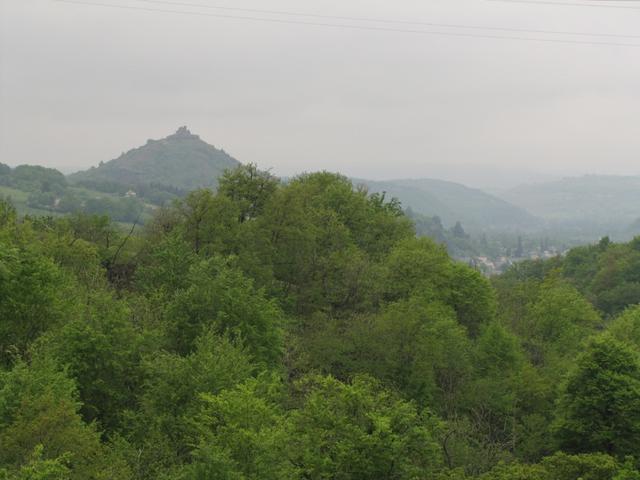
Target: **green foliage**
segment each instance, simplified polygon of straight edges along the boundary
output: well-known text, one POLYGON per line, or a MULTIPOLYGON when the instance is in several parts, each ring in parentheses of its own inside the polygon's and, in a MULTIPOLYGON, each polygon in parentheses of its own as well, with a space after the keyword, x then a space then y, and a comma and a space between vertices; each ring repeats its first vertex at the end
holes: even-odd
POLYGON ((58 192, 62 190, 66 187, 67 183, 65 176, 57 170, 40 166, 24 165, 20 165, 14 169, 9 176, 8 184, 22 190, 37 190, 41 192, 58 192))
POLYGON ((606 317, 613 316, 623 311, 627 306, 640 303, 640 251, 635 247, 636 243, 632 242, 628 244, 614 244, 606 237, 597 245, 578 247, 571 250, 564 257, 543 262, 527 263, 514 267, 505 276, 521 280, 544 279, 554 268, 569 283, 575 286, 581 294, 585 297, 606 317))
POLYGON ((468 329, 469 333, 474 336, 478 334, 482 326, 494 318, 496 314, 496 298, 495 293, 491 287, 489 281, 476 270, 462 264, 455 264, 453 268, 451 284, 452 294, 452 302, 459 322, 468 329))
POLYGON ((0 364, 10 365, 12 359, 19 355, 24 354, 29 344, 45 331, 59 326, 69 312, 69 307, 66 297, 66 279, 58 267, 48 258, 39 254, 28 247, 16 247, 0 238, 0 364))
MULTIPOLYGON (((514 300, 518 303, 516 307, 520 311, 507 313, 513 329, 523 340, 523 344, 532 362, 536 365, 553 369, 557 367, 559 362, 565 362, 578 352, 582 340, 595 332, 601 323, 600 316, 594 308, 575 288, 552 272, 546 278, 543 282, 527 282, 522 285, 522 290, 518 290, 519 285, 510 292, 510 296, 518 295, 514 300)), ((512 289, 511 284, 505 287, 512 289)))
POLYGON ((351 384, 344 384, 331 377, 311 377, 299 382, 298 387, 302 395, 302 406, 291 415, 291 433, 299 446, 293 451, 293 464, 301 466, 303 478, 316 479, 328 478, 363 479, 396 479, 428 477, 438 469, 441 463, 439 448, 433 437, 436 421, 427 413, 419 413, 413 404, 401 400, 383 389, 370 377, 356 377, 351 384))
POLYGON ((176 290, 188 287, 188 272, 197 259, 191 247, 177 233, 171 233, 162 237, 151 245, 143 264, 136 270, 135 283, 137 287, 147 294, 152 294, 159 291, 162 295, 170 298, 176 290))
POLYGON ((455 316, 451 308, 438 302, 433 302, 422 296, 416 296, 390 305, 369 322, 361 322, 348 334, 353 346, 351 356, 355 357, 356 351, 359 358, 352 369, 358 372, 366 372, 396 388, 421 405, 438 406, 443 412, 454 403, 470 373, 469 343, 464 329, 456 323, 455 316))
POLYGON ((15 223, 17 216, 16 210, 14 206, 9 199, 0 198, 0 227, 3 227, 12 225, 15 223))
POLYGON ((622 471, 615 459, 605 454, 569 455, 562 453, 558 453, 546 458, 536 465, 525 465, 517 463, 511 464, 502 463, 493 468, 490 472, 479 477, 484 480, 605 480, 612 480, 625 477, 619 477, 622 471))
POLYGON ((408 297, 415 292, 428 292, 438 298, 446 297, 449 292, 448 288, 453 275, 451 262, 444 247, 438 245, 428 238, 407 239, 390 252, 385 265, 387 272, 383 280, 384 298, 389 301, 397 300, 408 297))
POLYGON ((590 304, 584 300, 576 290, 567 285, 550 279, 542 284, 538 300, 530 307, 527 327, 531 333, 527 346, 530 351, 534 360, 544 362, 548 350, 552 350, 556 354, 565 355, 577 350, 580 340, 593 331, 600 323, 600 317, 590 304))
POLYGON ((72 213, 83 212, 89 214, 108 214, 115 220, 129 222, 135 221, 141 214, 144 208, 144 204, 135 198, 129 198, 124 195, 127 190, 116 195, 105 195, 98 192, 76 187, 69 184, 65 176, 57 170, 39 166, 21 165, 12 170, 4 170, 4 174, 0 173, 0 186, 10 187, 12 191, 16 192, 25 198, 17 205, 21 211, 38 212, 72 213))
POLYGON ((4 480, 69 480, 71 476, 71 472, 68 466, 68 455, 64 455, 58 458, 52 459, 47 459, 43 458, 43 451, 44 449, 42 445, 35 446, 35 448, 28 462, 22 466, 18 471, 13 472, 9 472, 5 470, 0 470, 0 478, 4 480))
POLYGON ((181 127, 177 132, 163 139, 157 140, 148 140, 145 145, 128 151, 117 158, 85 171, 75 173, 69 177, 71 182, 92 182, 124 184, 130 187, 141 185, 169 185, 182 189, 193 189, 205 186, 215 186, 217 180, 226 169, 235 168, 240 163, 223 150, 218 149, 204 142, 196 135, 191 134, 186 127, 181 127))
POLYGON ((205 479, 228 480, 244 480, 245 477, 239 472, 239 468, 226 452, 214 445, 204 445, 196 450, 193 455, 193 462, 183 467, 175 477, 181 480, 201 480, 205 479))
POLYGON ((82 405, 81 412, 87 422, 97 420, 103 428, 112 431, 118 425, 120 413, 135 406, 134 391, 140 380, 138 369, 141 339, 139 334, 131 323, 129 309, 121 302, 116 301, 107 294, 101 292, 87 295, 84 311, 59 329, 51 332, 41 343, 42 350, 65 366, 67 373, 76 380, 82 405))
POLYGON ((571 371, 559 401, 554 429, 559 446, 564 450, 570 452, 603 452, 620 457, 639 453, 637 448, 640 443, 640 365, 637 354, 607 334, 593 339, 579 357, 575 368, 571 371))
MULTIPOLYGON (((142 391, 140 395, 141 411, 131 413, 132 437, 135 441, 146 443, 147 438, 159 443, 165 441, 158 439, 164 437, 178 455, 186 455, 189 449, 188 440, 191 428, 189 419, 197 413, 200 394, 206 393, 215 394, 225 389, 230 388, 248 378, 255 369, 246 353, 227 339, 219 337, 210 332, 204 334, 195 341, 195 349, 191 354, 185 357, 174 354, 159 352, 145 359, 142 365, 143 370, 142 391)), ((154 443, 149 443, 147 447, 153 449, 154 443)))
POLYGON ((232 200, 239 210, 239 221, 242 222, 255 218, 263 212, 268 201, 272 195, 276 192, 278 184, 278 180, 269 173, 259 171, 254 164, 240 165, 235 170, 227 170, 222 176, 219 181, 218 192, 232 200))
POLYGON ((570 480, 579 478, 585 480, 606 480, 611 479, 616 475, 619 470, 619 466, 614 458, 604 453, 598 453, 578 455, 569 455, 562 453, 557 453, 552 456, 545 458, 541 463, 548 473, 548 477, 560 480, 570 480))
POLYGON ((217 467, 220 457, 229 459, 234 464, 234 470, 244 478, 257 480, 299 478, 293 465, 289 460, 290 453, 289 446, 292 439, 288 436, 285 413, 277 403, 281 393, 276 379, 263 376, 258 379, 251 379, 233 389, 223 391, 216 395, 206 394, 202 395, 203 404, 195 422, 200 438, 200 446, 196 452, 196 465, 203 464, 210 468, 213 453, 213 465, 217 467))
POLYGON ((479 477, 481 480, 546 480, 549 478, 544 468, 539 465, 510 464, 500 463, 488 473, 479 477))
MULTIPOLYGON (((0 200, 0 479, 18 480, 133 479, 137 480, 268 479, 434 479, 637 480, 640 437, 640 296, 640 250, 637 240, 622 246, 607 239, 551 260, 524 262, 491 281, 474 268, 452 261, 441 241, 471 242, 460 224, 450 231, 433 219, 431 226, 444 238, 417 238, 397 199, 356 186, 344 177, 326 172, 301 175, 284 184, 251 164, 225 173, 217 193, 204 188, 190 193, 156 184, 135 184, 141 195, 185 197, 159 209, 142 229, 122 228, 105 216, 84 213, 61 217, 19 217, 9 202, 0 200)), ((201 148, 196 137, 184 131, 96 170, 96 178, 75 179, 113 199, 126 193, 117 179, 133 156, 145 161, 147 153, 201 148)), ((22 168, 18 172, 24 187, 51 175, 39 201, 86 202, 87 189, 55 182, 54 172, 22 168)), ((0 166, 1 186, 15 171, 0 166)))
POLYGON ((76 398, 74 383, 51 361, 44 359, 35 361, 30 365, 18 361, 11 371, 3 373, 0 378, 0 464, 19 471, 18 477, 40 473, 60 476, 67 473, 61 459, 67 458, 69 462, 69 476, 64 478, 74 479, 99 478, 103 471, 111 471, 120 478, 128 478, 128 469, 118 463, 109 450, 108 446, 102 444, 98 433, 93 426, 85 424, 78 413, 79 404, 76 398), (114 464, 117 471, 113 472, 114 464))
POLYGON ((267 257, 280 288, 287 296, 287 310, 299 315, 309 314, 317 310, 338 312, 367 308, 373 291, 370 281, 374 273, 371 262, 384 255, 400 241, 412 235, 409 221, 398 214, 393 202, 385 202, 383 197, 371 197, 363 190, 355 190, 345 177, 325 172, 300 176, 277 191, 266 205, 264 214, 258 220, 253 244, 258 251, 258 263, 267 257))
POLYGON ((188 276, 189 288, 182 290, 178 290, 167 309, 168 330, 169 342, 176 351, 184 354, 192 351, 194 339, 204 332, 211 330, 219 334, 227 334, 243 342, 256 360, 272 366, 279 361, 282 351, 282 336, 283 314, 275 302, 266 298, 263 292, 255 288, 251 279, 247 278, 229 263, 217 258, 211 258, 194 265, 190 270, 188 276))
POLYGON ((640 471, 635 466, 633 457, 627 457, 624 462, 617 474, 613 478, 613 480, 640 480, 640 471))
POLYGON ((181 203, 181 213, 184 220, 183 229, 183 236, 192 247, 195 253, 205 252, 209 254, 220 253, 231 253, 225 249, 234 243, 237 233, 237 219, 239 215, 239 208, 227 197, 214 195, 210 190, 202 189, 190 193, 181 203))
POLYGON ((640 353, 640 305, 635 305, 628 308, 610 322, 607 326, 607 331, 619 341, 627 344, 640 353))

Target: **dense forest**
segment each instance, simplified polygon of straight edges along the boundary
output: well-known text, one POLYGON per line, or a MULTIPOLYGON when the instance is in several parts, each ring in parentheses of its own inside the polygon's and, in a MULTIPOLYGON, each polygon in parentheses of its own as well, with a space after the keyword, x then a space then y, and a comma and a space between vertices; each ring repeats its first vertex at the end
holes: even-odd
POLYGON ((57 217, 18 216, 10 201, 0 202, 0 480, 126 479, 231 480, 331 479, 640 480, 640 264, 640 239, 618 245, 605 238, 597 245, 574 249, 561 258, 518 264, 502 275, 488 279, 471 266, 452 260, 441 243, 416 235, 414 225, 397 200, 359 188, 342 176, 326 173, 304 174, 285 183, 249 164, 223 174, 217 192, 202 188, 156 211, 152 220, 125 230, 106 217, 81 213, 57 217))
MULTIPOLYGON (((20 165, 13 168, 0 162, 0 196, 9 200, 20 215, 43 216, 82 213, 93 215, 108 215, 112 221, 125 224, 144 223, 150 220, 155 210, 176 200, 185 198, 191 189, 179 187, 162 165, 167 159, 180 158, 184 173, 191 179, 202 179, 215 178, 208 183, 216 183, 220 175, 210 173, 224 170, 224 162, 215 160, 204 166, 195 165, 202 150, 224 153, 192 136, 187 146, 180 145, 182 137, 175 134, 162 140, 152 141, 118 159, 119 168, 109 167, 113 161, 92 169, 65 177, 59 170, 35 165, 20 165), (160 183, 141 180, 142 173, 127 175, 133 167, 143 170, 145 177, 158 179, 160 183), (119 174, 113 178, 106 176, 105 171, 119 174), (144 169, 139 165, 140 155, 143 161, 144 169), (154 175, 147 174, 155 169, 154 175), (164 146, 165 150, 155 151, 164 146)), ((402 199, 409 199, 423 211, 427 203, 430 209, 438 208, 447 213, 448 222, 437 215, 429 216, 419 213, 410 205, 403 202, 404 213, 413 221, 417 236, 428 236, 447 247, 448 253, 455 259, 476 265, 485 273, 492 274, 502 272, 515 261, 549 255, 565 251, 576 241, 558 231, 533 230, 526 232, 505 228, 496 230, 494 225, 486 224, 487 231, 478 231, 459 221, 450 221, 465 210, 470 201, 464 187, 448 182, 439 182, 450 187, 447 206, 427 192, 410 196, 411 189, 403 190, 393 182, 379 183, 391 189, 377 191, 386 195, 402 192, 402 199), (455 196, 459 197, 456 213, 451 213, 449 205, 456 205, 455 196), (483 264, 481 257, 488 259, 483 264)), ((475 207, 491 217, 495 213, 490 204, 482 201, 475 207)), ((354 181, 358 188, 372 189, 371 181, 354 181)), ((530 218, 521 214, 523 223, 530 218)))

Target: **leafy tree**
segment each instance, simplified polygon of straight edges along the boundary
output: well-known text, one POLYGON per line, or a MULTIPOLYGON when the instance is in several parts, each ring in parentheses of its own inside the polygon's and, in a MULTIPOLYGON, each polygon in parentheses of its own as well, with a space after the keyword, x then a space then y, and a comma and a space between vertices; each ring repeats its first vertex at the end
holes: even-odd
POLYGON ((41 344, 42 350, 65 366, 69 375, 76 380, 82 405, 80 411, 87 422, 98 420, 101 426, 109 431, 113 431, 119 423, 121 413, 135 406, 135 390, 140 381, 139 364, 142 339, 130 321, 131 312, 123 302, 118 302, 107 293, 97 292, 87 295, 84 311, 60 328, 50 332, 41 344))
POLYGON ((135 285, 147 295, 157 293, 166 300, 172 296, 176 290, 188 288, 189 270, 198 258, 189 245, 177 232, 171 232, 151 244, 143 260, 139 264, 135 276, 135 285))
POLYGON ((239 209, 231 200, 224 196, 214 195, 212 191, 207 189, 202 189, 191 192, 180 204, 180 212, 183 219, 183 236, 192 247, 195 253, 217 254, 227 254, 233 252, 232 248, 237 238, 239 209))
POLYGON ((531 465, 525 465, 518 463, 507 464, 500 463, 489 472, 481 476, 481 480, 609 480, 613 480, 620 470, 620 468, 615 459, 605 454, 569 455, 562 453, 557 453, 552 456, 544 458, 539 464, 531 465))
POLYGON ((400 214, 396 202, 387 202, 382 196, 370 195, 363 189, 355 189, 349 180, 339 175, 323 172, 298 177, 278 190, 266 204, 264 212, 257 220, 257 225, 249 231, 253 233, 251 245, 258 251, 257 262, 269 262, 287 311, 301 316, 320 310, 339 313, 367 308, 372 293, 369 279, 373 274, 370 262, 378 260, 400 241, 412 235, 411 224, 400 214))
POLYGON ((415 295, 409 299, 389 304, 378 314, 360 314, 344 319, 317 314, 308 320, 304 328, 288 343, 293 343, 291 368, 294 372, 310 370, 332 375, 341 380, 346 380, 358 373, 367 373, 421 405, 429 404, 434 410, 444 412, 455 410, 462 394, 463 388, 471 373, 470 343, 463 327, 457 324, 453 309, 426 296, 415 295))
POLYGON ((0 479, 7 480, 69 480, 71 477, 71 472, 68 466, 69 461, 68 454, 54 459, 47 459, 43 458, 43 453, 44 447, 38 444, 34 450, 28 462, 22 466, 17 471, 11 472, 6 470, 0 469, 0 479))
POLYGON ((294 465, 300 466, 302 477, 314 480, 323 478, 380 479, 424 478, 434 474, 441 466, 441 454, 433 436, 435 421, 426 413, 420 414, 412 404, 399 399, 383 389, 370 377, 356 377, 351 384, 344 384, 331 377, 309 377, 297 385, 303 395, 301 407, 291 414, 290 422, 291 434, 299 446, 292 453, 294 465))
POLYGON ((140 468, 153 472, 152 462, 167 463, 172 458, 176 460, 187 457, 194 445, 192 422, 200 407, 200 395, 205 393, 215 395, 244 381, 252 375, 255 368, 246 352, 226 338, 219 337, 210 332, 206 332, 195 341, 195 350, 187 356, 159 352, 149 356, 143 363, 143 379, 142 392, 139 399, 141 406, 140 410, 129 413, 130 431, 127 436, 134 445, 140 445, 145 452, 145 457, 140 468), (159 459, 154 456, 154 451, 159 451, 161 455, 159 459))
POLYGON ((608 480, 614 478, 618 472, 620 468, 618 464, 614 458, 604 453, 599 453, 576 455, 569 455, 559 452, 551 456, 544 459, 541 463, 548 473, 548 478, 563 480, 571 480, 579 478, 585 480, 608 480))
POLYGON ((16 222, 17 216, 16 210, 10 199, 0 198, 0 227, 4 227, 12 225, 16 222))
POLYGON ((608 335, 602 335, 593 339, 579 357, 575 368, 571 371, 559 401, 554 428, 555 435, 559 446, 565 451, 574 453, 589 452, 602 452, 616 456, 632 455, 638 453, 637 447, 640 443, 640 364, 636 354, 625 346, 608 335))
POLYGON ((468 236, 465 231, 462 225, 458 220, 451 231, 453 235, 458 238, 467 238, 468 236))
POLYGON ((28 248, 15 247, 0 240, 0 364, 8 365, 15 356, 23 354, 31 343, 41 334, 47 330, 61 325, 72 308, 68 295, 70 285, 69 280, 51 260, 28 248))
POLYGON ((52 191, 61 191, 66 187, 67 183, 66 178, 62 173, 57 170, 40 166, 28 165, 19 165, 10 173, 10 184, 19 189, 28 191, 33 190, 37 190, 45 192, 52 191))
POLYGON ((289 445, 294 444, 296 439, 290 439, 287 434, 285 413, 278 404, 282 393, 279 388, 277 379, 264 375, 256 379, 250 379, 234 388, 220 392, 216 395, 202 394, 203 405, 194 422, 200 435, 200 446, 195 455, 196 463, 205 466, 219 468, 220 460, 226 458, 232 462, 235 471, 242 475, 242 478, 257 480, 299 478, 295 469, 289 460, 290 452, 289 445))
POLYGON ((396 198, 386 199, 385 194, 369 194, 366 207, 368 211, 365 224, 354 234, 361 247, 375 260, 380 260, 386 256, 394 246, 403 240, 414 237, 415 231, 409 219, 405 216, 400 203, 396 198))
MULTIPOLYGON (((64 217, 18 217, 9 202, 0 202, 0 480, 125 479, 146 480, 261 479, 604 480, 639 480, 640 434, 640 238, 625 245, 604 241, 549 260, 525 261, 490 279, 471 267, 452 261, 447 251, 500 250, 492 239, 474 242, 459 225, 447 231, 437 217, 429 219, 403 210, 399 202, 329 172, 304 174, 283 183, 251 164, 226 173, 217 192, 205 189, 188 192, 159 184, 134 185, 139 196, 164 201, 184 197, 156 211, 142 229, 125 229, 111 220, 140 214, 141 201, 113 197, 91 198, 81 188, 69 187, 57 172, 29 167, 14 170, 0 166, 0 184, 28 189, 31 201, 57 211, 74 208, 111 213, 111 217, 83 213, 64 217), (417 230, 436 239, 414 237, 417 230)), ((132 185, 91 180, 84 186, 122 196, 132 185)), ((181 129, 179 143, 194 140, 181 129)))
POLYGON ((453 306, 459 322, 466 327, 471 336, 477 336, 482 326, 492 321, 496 315, 496 296, 488 280, 479 272, 463 264, 458 263, 452 266, 451 294, 453 306))
POLYGON ((465 330, 456 323, 455 315, 451 308, 425 296, 416 295, 409 299, 392 304, 385 308, 382 313, 369 320, 364 317, 348 331, 347 337, 353 347, 349 354, 354 372, 366 372, 401 391, 420 405, 430 405, 445 413, 456 404, 470 370, 469 344, 465 330))
POLYGON ((453 275, 451 262, 445 248, 426 238, 406 240, 398 244, 389 254, 385 262, 386 274, 382 286, 385 300, 391 301, 409 297, 412 293, 421 292, 428 292, 440 299, 449 300, 451 280, 453 275))
POLYGON ((92 215, 79 212, 72 215, 68 216, 57 222, 57 229, 68 234, 70 238, 70 244, 72 245, 79 240, 83 240, 97 245, 105 255, 116 245, 120 242, 120 233, 107 215, 92 215))
POLYGON ((235 170, 227 170, 219 180, 218 188, 218 192, 229 198, 237 205, 239 212, 239 220, 241 223, 254 218, 262 213, 269 199, 275 192, 277 188, 279 180, 268 172, 259 171, 255 164, 239 165, 235 170))
POLYGON ((547 391, 539 375, 528 363, 520 345, 519 339, 495 320, 481 330, 474 347, 472 378, 467 383, 466 394, 457 408, 466 410, 466 419, 454 421, 450 427, 447 449, 451 464, 455 466, 465 466, 467 470, 477 472, 491 466, 500 460, 508 459, 517 453, 526 458, 539 453, 541 442, 545 448, 548 441, 548 430, 543 425, 549 421, 544 410, 547 391), (532 423, 536 426, 534 432, 527 431, 532 423), (542 415, 542 422, 537 422, 538 415, 542 415))
POLYGON ((239 468, 235 462, 231 459, 229 454, 215 445, 202 445, 193 453, 193 462, 183 466, 178 470, 179 474, 172 476, 181 480, 201 480, 205 479, 228 480, 244 480, 245 477, 240 473, 239 468))
POLYGON ((100 440, 100 436, 94 426, 85 424, 78 413, 79 406, 73 382, 48 359, 38 360, 29 365, 18 361, 11 371, 2 373, 0 379, 0 464, 26 475, 31 467, 34 475, 46 467, 60 476, 67 472, 57 463, 61 457, 69 460, 69 479, 96 478, 104 472, 109 472, 116 478, 129 478, 129 470, 100 440), (39 458, 47 463, 33 464, 34 450, 39 458))
POLYGON ((629 305, 640 303, 640 276, 638 272, 640 268, 640 252, 626 245, 620 245, 608 244, 606 248, 602 247, 598 260, 598 270, 589 286, 589 294, 594 297, 594 302, 605 314, 614 315, 620 312, 629 305))
POLYGON ((627 457, 624 462, 622 466, 618 472, 612 480, 640 480, 640 472, 634 463, 633 457, 627 457))
POLYGON ((525 465, 518 463, 507 464, 503 462, 500 462, 489 472, 479 477, 482 480, 550 480, 545 469, 539 465, 525 465))
POLYGON ((627 344, 640 353, 640 305, 636 305, 628 308, 610 322, 607 326, 607 331, 619 341, 627 344))
POLYGON ((175 351, 185 354, 192 350, 195 338, 204 332, 212 330, 220 334, 228 334, 244 343, 257 361, 270 365, 277 364, 282 352, 282 338, 283 314, 275 302, 266 298, 264 292, 255 288, 253 282, 227 262, 219 258, 211 258, 194 265, 190 270, 188 277, 188 288, 177 291, 173 299, 167 308, 168 332, 168 340, 175 351))
POLYGON ((564 276, 571 279, 574 284, 583 292, 587 290, 591 281, 597 273, 599 268, 598 259, 601 249, 594 245, 592 246, 582 246, 571 249, 567 254, 562 264, 562 268, 564 276))
POLYGON ((527 311, 523 324, 517 327, 519 332, 524 338, 524 344, 534 364, 553 366, 555 362, 577 353, 581 341, 586 337, 594 332, 601 322, 599 315, 587 300, 574 288, 565 282, 552 275, 541 284, 536 301, 527 307, 527 311))

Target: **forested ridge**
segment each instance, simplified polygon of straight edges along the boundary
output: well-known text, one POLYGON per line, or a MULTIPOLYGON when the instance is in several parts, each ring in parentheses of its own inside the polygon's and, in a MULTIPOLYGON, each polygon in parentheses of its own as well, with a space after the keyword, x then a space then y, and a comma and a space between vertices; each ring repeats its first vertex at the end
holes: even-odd
POLYGON ((640 240, 617 245, 604 238, 599 244, 575 249, 562 258, 516 265, 503 275, 489 279, 471 267, 452 260, 442 245, 417 235, 398 201, 354 186, 343 176, 327 173, 304 174, 285 183, 249 164, 223 174, 217 192, 201 188, 157 211, 151 221, 124 231, 106 217, 78 214, 62 217, 19 217, 9 202, 0 202, 0 479, 23 480, 102 479, 256 480, 267 479, 370 479, 639 480, 640 474, 640 240))

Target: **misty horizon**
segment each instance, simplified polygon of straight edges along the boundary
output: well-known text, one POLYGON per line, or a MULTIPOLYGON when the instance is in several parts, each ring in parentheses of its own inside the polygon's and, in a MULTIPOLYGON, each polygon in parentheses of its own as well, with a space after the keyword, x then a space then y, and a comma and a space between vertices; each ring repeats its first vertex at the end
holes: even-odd
MULTIPOLYGON (((639 176, 631 175, 590 172, 569 172, 553 174, 538 170, 487 164, 461 164, 455 165, 434 164, 423 166, 424 174, 411 177, 400 172, 395 176, 367 175, 366 172, 350 174, 344 169, 334 171, 352 178, 377 181, 390 180, 403 180, 413 178, 429 178, 459 183, 473 188, 484 189, 488 191, 499 191, 522 185, 559 181, 565 178, 592 176, 639 176)), ((120 154, 90 164, 73 166, 63 165, 41 165, 56 169, 67 175, 92 168, 115 159, 127 152, 143 146, 148 140, 160 140, 168 135, 149 138, 145 141, 122 150, 120 154)), ((202 140, 217 148, 225 151, 242 163, 252 163, 265 170, 269 170, 277 176, 290 177, 313 171, 329 171, 321 165, 302 170, 281 172, 271 167, 261 165, 254 161, 238 158, 226 149, 224 145, 210 142, 200 136, 202 140)), ((6 162, 8 166, 15 167, 21 165, 35 165, 39 163, 19 162, 6 162)))

